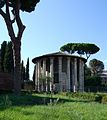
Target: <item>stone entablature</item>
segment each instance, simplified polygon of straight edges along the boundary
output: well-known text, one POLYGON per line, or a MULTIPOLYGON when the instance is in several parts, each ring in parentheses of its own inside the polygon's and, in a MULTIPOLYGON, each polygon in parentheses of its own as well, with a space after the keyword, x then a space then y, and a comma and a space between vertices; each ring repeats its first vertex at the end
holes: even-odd
POLYGON ((81 57, 75 56, 68 54, 66 54, 62 52, 55 52, 57 53, 48 54, 34 58, 32 61, 36 66, 35 75, 35 90, 40 91, 49 91, 54 90, 60 92, 65 91, 69 92, 72 91, 74 92, 79 91, 83 92, 84 90, 84 65, 86 61, 87 60, 81 57))

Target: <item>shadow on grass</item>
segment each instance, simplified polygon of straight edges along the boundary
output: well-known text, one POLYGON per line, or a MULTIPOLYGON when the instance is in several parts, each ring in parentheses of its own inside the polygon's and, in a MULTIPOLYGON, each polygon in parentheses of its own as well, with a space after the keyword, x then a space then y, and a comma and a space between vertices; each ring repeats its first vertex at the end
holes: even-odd
POLYGON ((53 105, 56 104, 68 102, 92 102, 90 101, 77 99, 73 100, 75 99, 66 98, 66 99, 58 97, 51 98, 49 95, 44 95, 44 96, 37 94, 39 95, 34 94, 36 95, 28 94, 23 94, 20 96, 16 96, 13 94, 10 94, 6 95, 0 95, 0 111, 3 110, 4 110, 12 106, 26 106, 41 105, 46 105, 50 104, 50 101, 53 105))

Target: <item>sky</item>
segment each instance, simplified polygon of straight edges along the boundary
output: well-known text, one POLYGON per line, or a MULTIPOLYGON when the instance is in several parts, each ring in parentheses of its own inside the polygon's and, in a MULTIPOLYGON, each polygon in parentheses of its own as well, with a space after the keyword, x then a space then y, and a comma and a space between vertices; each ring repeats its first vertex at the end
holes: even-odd
MULTIPOLYGON (((30 63, 30 79, 32 79, 33 72, 34 68, 34 63, 33 65, 32 60, 33 58, 44 54, 51 53, 59 51, 61 46, 68 43, 72 43, 76 42, 83 43, 83 42, 96 44, 100 49, 101 50, 97 53, 91 56, 88 62, 93 59, 95 58, 103 62, 106 70, 107 68, 107 47, 106 43, 107 39, 107 0, 40 0, 35 9, 32 13, 28 13, 24 12, 21 13, 21 16, 23 23, 26 27, 22 38, 21 57, 23 61, 24 59, 24 64, 26 65, 27 58, 29 57, 30 63)), ((3 20, 1 16, 0 17, 0 45, 4 40, 6 41, 10 41, 10 39, 8 36, 7 29, 3 20)))

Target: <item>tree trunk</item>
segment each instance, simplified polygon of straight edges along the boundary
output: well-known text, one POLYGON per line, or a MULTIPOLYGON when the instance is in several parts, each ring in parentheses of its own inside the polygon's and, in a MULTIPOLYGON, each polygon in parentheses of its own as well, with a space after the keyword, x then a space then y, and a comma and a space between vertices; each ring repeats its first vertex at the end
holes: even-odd
POLYGON ((13 51, 14 67, 14 91, 16 95, 19 95, 21 90, 21 80, 20 69, 21 53, 21 40, 23 33, 25 29, 25 27, 22 22, 20 16, 20 4, 21 4, 20 0, 15 0, 15 4, 12 3, 13 7, 12 5, 12 9, 10 9, 11 5, 10 7, 10 3, 9 1, 11 0, 7 0, 5 1, 6 3, 6 9, 4 9, 4 12, 0 7, 0 15, 3 17, 7 27, 8 32, 8 36, 9 35, 12 42, 13 47, 13 51), (14 33, 16 33, 14 28, 13 23, 16 23, 16 25, 18 29, 18 30, 17 34, 14 33), (14 20, 11 20, 11 15, 15 16, 14 17, 14 20))
POLYGON ((14 65, 14 83, 13 81, 14 85, 14 92, 16 95, 20 95, 21 89, 21 73, 20 68, 21 54, 21 41, 16 39, 13 43, 13 51, 14 65))

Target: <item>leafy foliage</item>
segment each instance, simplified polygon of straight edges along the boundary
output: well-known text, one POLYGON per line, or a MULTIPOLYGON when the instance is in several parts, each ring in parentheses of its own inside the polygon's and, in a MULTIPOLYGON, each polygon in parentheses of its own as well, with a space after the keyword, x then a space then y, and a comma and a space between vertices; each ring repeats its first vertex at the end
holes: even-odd
POLYGON ((0 8, 4 7, 4 6, 6 2, 6 0, 0 0, 0 8))
MULTIPOLYGON (((20 0, 20 8, 22 11, 31 12, 35 10, 35 8, 36 4, 41 0, 20 0)), ((9 5, 10 7, 15 8, 16 2, 15 0, 9 0, 9 5)), ((0 0, 0 8, 4 7, 5 3, 6 5, 6 0, 0 0)))
POLYGON ((25 76, 25 68, 23 60, 22 59, 21 68, 21 87, 24 88, 24 84, 25 76))
POLYGON ((86 77, 84 82, 85 86, 100 86, 101 84, 101 78, 98 76, 90 76, 86 77))
POLYGON ((104 63, 101 61, 96 59, 92 59, 91 61, 90 59, 89 65, 92 75, 97 75, 99 71, 100 73, 104 68, 104 63))
POLYGON ((4 61, 5 55, 7 44, 7 42, 5 40, 1 45, 1 55, 0 53, 1 59, 0 63, 1 69, 2 73, 4 70, 4 61))
POLYGON ((85 77, 90 76, 91 76, 91 71, 89 67, 85 64, 84 68, 85 72, 85 77))
MULTIPOLYGON (((27 12, 31 12, 35 10, 35 8, 36 4, 41 0, 20 0, 21 4, 20 2, 21 6, 20 9, 23 11, 27 12)), ((15 4, 15 0, 9 0, 10 2, 10 6, 14 8, 16 3, 15 4)))
POLYGON ((8 73, 13 72, 14 68, 13 56, 12 43, 13 42, 8 42, 8 44, 7 44, 5 53, 3 65, 4 65, 4 71, 6 72, 10 72, 8 73))
POLYGON ((106 95, 102 97, 101 102, 102 103, 106 103, 107 105, 107 95, 106 95))
POLYGON ((87 60, 89 58, 91 54, 94 54, 100 50, 99 47, 98 48, 95 44, 85 43, 69 43, 65 45, 64 45, 59 49, 64 52, 65 52, 65 51, 71 54, 75 53, 75 52, 79 54, 81 56, 82 55, 86 55, 87 60))
POLYGON ((28 57, 27 61, 25 74, 25 78, 28 82, 29 78, 29 59, 28 57))
POLYGON ((13 72, 14 68, 13 55, 12 46, 12 42, 8 42, 8 44, 5 40, 1 45, 1 52, 0 57, 1 59, 0 64, 1 68, 0 66, 1 70, 0 71, 3 72, 9 72, 7 73, 13 72))
POLYGON ((34 90, 35 88, 35 78, 36 72, 35 74, 36 70, 36 64, 34 67, 33 75, 32 80, 33 78, 34 90))

